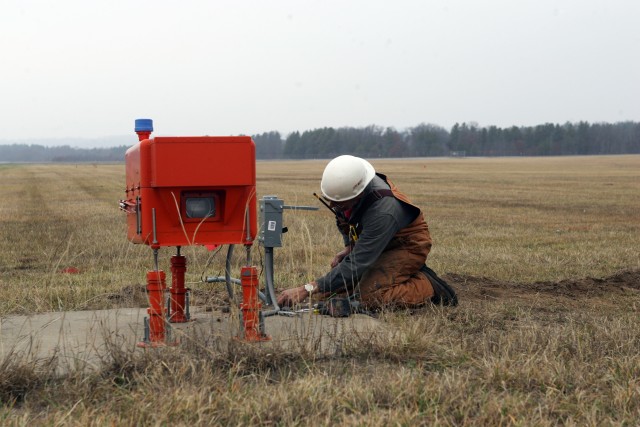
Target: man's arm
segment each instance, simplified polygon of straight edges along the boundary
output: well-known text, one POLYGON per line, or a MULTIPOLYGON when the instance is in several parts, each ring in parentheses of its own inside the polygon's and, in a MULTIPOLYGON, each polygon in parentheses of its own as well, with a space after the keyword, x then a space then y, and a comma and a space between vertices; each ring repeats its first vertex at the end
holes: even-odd
POLYGON ((351 252, 335 267, 325 276, 317 280, 320 292, 332 292, 358 281, 362 275, 379 257, 399 229, 399 225, 393 212, 394 203, 399 205, 398 201, 392 198, 384 198, 374 203, 362 217, 363 230, 351 252))

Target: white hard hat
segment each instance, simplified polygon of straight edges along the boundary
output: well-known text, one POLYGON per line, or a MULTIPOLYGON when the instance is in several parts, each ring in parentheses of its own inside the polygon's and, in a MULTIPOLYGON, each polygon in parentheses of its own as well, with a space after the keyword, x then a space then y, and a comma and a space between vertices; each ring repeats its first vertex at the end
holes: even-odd
POLYGON ((342 155, 331 160, 326 166, 322 177, 321 186, 321 190, 325 198, 331 201, 338 202, 349 200, 354 198, 361 194, 365 188, 375 176, 375 169, 369 162, 361 158, 348 155, 342 155))

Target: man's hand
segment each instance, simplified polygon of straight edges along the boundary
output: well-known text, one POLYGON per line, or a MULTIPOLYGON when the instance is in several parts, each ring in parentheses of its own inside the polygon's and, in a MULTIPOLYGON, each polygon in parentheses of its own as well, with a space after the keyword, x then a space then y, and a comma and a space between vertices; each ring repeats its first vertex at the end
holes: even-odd
POLYGON ((351 246, 346 246, 343 250, 337 253, 331 262, 331 267, 334 268, 351 252, 351 246))
POLYGON ((316 291, 318 288, 318 284, 314 281, 309 284, 294 288, 288 289, 284 291, 278 296, 277 301, 278 306, 288 306, 296 304, 302 301, 310 295, 310 292, 304 287, 311 285, 316 291))
POLYGON ((299 287, 293 288, 285 290, 277 297, 277 302, 279 306, 290 306, 298 303, 303 300, 308 296, 308 292, 305 289, 303 285, 299 287))

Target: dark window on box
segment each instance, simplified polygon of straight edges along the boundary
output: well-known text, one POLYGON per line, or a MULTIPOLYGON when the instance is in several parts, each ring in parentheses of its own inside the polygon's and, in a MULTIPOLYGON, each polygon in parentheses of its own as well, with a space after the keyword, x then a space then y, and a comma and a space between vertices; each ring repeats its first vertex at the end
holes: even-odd
POLYGON ((215 202, 213 197, 194 197, 186 199, 186 214, 188 218, 203 218, 208 217, 215 216, 215 202))
POLYGON ((205 219, 210 220, 219 220, 221 207, 220 204, 220 196, 214 192, 186 192, 182 194, 182 213, 184 218, 188 220, 201 220, 205 219))

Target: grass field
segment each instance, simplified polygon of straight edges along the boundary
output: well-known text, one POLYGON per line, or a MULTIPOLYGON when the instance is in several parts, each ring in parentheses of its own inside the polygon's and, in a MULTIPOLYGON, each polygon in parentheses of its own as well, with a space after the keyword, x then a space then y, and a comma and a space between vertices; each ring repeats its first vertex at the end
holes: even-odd
MULTIPOLYGON (((456 308, 434 308, 415 313, 385 313, 380 319, 394 332, 378 336, 351 336, 340 355, 319 357, 305 348, 275 354, 256 348, 239 352, 236 347, 206 352, 187 346, 168 352, 129 353, 114 344, 99 371, 78 371, 59 377, 46 362, 25 356, 0 361, 0 421, 9 424, 195 424, 512 425, 639 425, 640 403, 640 156, 589 157, 371 160, 376 169, 385 173, 424 210, 435 243, 428 263, 457 289, 462 304, 456 308)), ((124 195, 124 165, 0 165, 0 317, 49 311, 145 306, 144 273, 153 267, 151 249, 127 242, 124 215, 116 204, 124 195)), ((285 211, 285 247, 276 250, 275 277, 278 288, 299 285, 326 272, 329 261, 341 245, 328 211, 285 211)), ((258 162, 258 197, 274 193, 293 205, 318 205, 313 196, 326 161, 258 162)), ((221 275, 224 270, 224 253, 192 247, 182 249, 189 261, 187 280, 194 291, 194 304, 221 304, 225 286, 201 283, 202 275, 221 275)), ((161 268, 168 272, 171 250, 160 250, 161 268)), ((261 249, 255 245, 252 259, 260 265, 261 249)))

